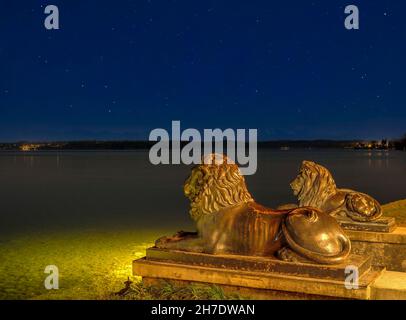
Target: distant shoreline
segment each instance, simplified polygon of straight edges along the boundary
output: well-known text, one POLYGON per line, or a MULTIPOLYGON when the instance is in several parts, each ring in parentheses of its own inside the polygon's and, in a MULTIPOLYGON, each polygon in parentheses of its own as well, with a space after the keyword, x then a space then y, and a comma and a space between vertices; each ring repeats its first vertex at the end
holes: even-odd
MULTIPOLYGON (((105 150, 148 150, 158 142, 152 141, 68 141, 46 142, 30 142, 22 141, 24 142, 0 143, 0 151, 71 151, 75 150, 82 151, 105 150)), ((349 149, 372 150, 382 150, 399 149, 403 149, 403 146, 400 148, 394 144, 385 140, 379 141, 340 140, 323 140, 285 140, 263 141, 258 141, 257 145, 259 149, 278 149, 282 150, 297 149, 349 149)), ((181 147, 190 143, 186 141, 181 143, 181 147)), ((226 141, 224 141, 224 147, 226 147, 226 141)))

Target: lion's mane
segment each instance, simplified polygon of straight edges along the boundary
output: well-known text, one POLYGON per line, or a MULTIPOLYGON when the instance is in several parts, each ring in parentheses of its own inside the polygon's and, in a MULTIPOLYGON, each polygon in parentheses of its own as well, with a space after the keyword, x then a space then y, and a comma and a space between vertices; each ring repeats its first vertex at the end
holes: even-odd
POLYGON ((194 220, 198 220, 201 216, 217 212, 223 208, 230 207, 245 202, 254 201, 246 186, 245 180, 237 165, 224 155, 221 162, 215 161, 208 163, 204 163, 193 169, 192 173, 185 184, 186 188, 195 175, 199 177, 195 183, 198 189, 198 193, 191 201, 191 205, 190 214, 194 220))
POLYGON ((337 192, 337 188, 335 182, 330 172, 326 168, 311 161, 303 161, 299 176, 300 174, 303 180, 302 181, 303 185, 298 195, 299 203, 300 206, 311 206, 319 208, 330 196, 337 192))

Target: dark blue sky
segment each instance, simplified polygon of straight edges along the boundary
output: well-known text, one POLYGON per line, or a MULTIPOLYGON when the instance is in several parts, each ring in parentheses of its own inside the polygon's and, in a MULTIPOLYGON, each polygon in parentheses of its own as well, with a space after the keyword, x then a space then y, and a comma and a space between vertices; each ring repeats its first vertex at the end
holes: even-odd
POLYGON ((51 0, 47 1, 0 1, 0 141, 82 139, 147 139, 150 130, 159 127, 169 128, 172 120, 181 120, 182 128, 258 128, 259 139, 303 139, 326 138, 336 139, 397 137, 406 132, 406 3, 402 1, 298 1, 226 1, 154 0, 122 1, 51 0), (44 28, 44 5, 57 4, 60 11, 60 30, 49 31, 44 28), (349 4, 358 5, 360 12, 360 30, 347 31, 344 27, 344 7, 349 4))

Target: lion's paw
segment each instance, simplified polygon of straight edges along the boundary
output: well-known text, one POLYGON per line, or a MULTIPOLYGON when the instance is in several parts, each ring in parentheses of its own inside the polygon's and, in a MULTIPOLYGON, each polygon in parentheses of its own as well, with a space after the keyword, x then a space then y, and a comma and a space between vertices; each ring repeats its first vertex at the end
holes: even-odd
POLYGON ((306 259, 300 256, 288 247, 283 247, 283 248, 277 251, 277 257, 282 260, 285 261, 298 263, 300 262, 304 262, 306 259))

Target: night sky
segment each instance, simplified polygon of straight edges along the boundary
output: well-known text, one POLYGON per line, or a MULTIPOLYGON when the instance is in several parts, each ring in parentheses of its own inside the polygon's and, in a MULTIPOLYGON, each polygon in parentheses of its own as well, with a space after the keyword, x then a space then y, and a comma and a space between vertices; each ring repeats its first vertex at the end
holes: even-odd
POLYGON ((171 120, 181 120, 181 128, 258 128, 259 139, 367 139, 396 138, 406 132, 406 1, 337 1, 246 1, 139 0, 135 1, 74 0, 64 1, 49 0, 45 1, 0 1, 0 141, 96 139, 147 139, 150 131, 157 127, 170 128, 171 120), (58 5, 60 13, 60 30, 46 30, 44 26, 44 7, 49 4, 58 5), (360 12, 360 30, 346 30, 344 26, 344 7, 350 4, 358 5, 360 12))

